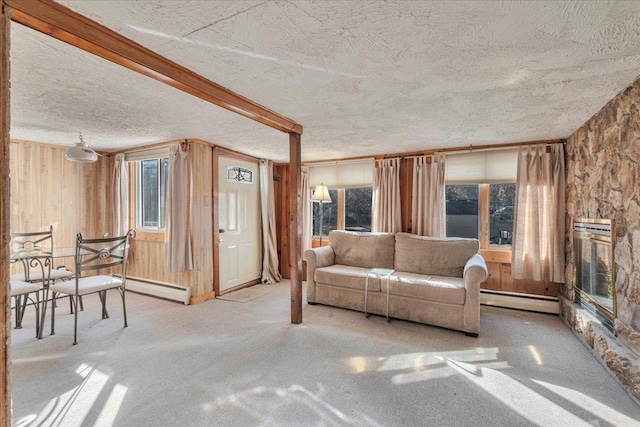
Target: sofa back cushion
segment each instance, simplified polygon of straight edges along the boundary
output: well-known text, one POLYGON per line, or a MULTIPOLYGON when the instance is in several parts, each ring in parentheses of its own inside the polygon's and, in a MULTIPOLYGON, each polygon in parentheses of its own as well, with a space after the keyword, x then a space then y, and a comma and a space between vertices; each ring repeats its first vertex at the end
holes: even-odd
POLYGON ((451 238, 436 238, 403 233, 397 233, 395 237, 396 242, 394 268, 398 271, 431 275, 454 277, 462 277, 465 264, 479 249, 479 241, 475 239, 451 238))
POLYGON ((332 230, 329 235, 330 242, 335 254, 335 263, 344 265, 367 268, 393 268, 394 262, 395 239, 393 234, 389 233, 367 233, 353 232, 338 230, 332 230))

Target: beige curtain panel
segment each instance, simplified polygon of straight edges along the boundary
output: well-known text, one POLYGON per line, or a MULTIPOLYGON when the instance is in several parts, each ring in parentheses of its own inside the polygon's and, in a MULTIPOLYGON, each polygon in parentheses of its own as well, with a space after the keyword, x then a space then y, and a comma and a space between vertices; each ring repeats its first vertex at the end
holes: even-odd
POLYGON ((399 175, 400 169, 400 159, 397 158, 378 161, 374 172, 372 232, 397 232, 402 231, 399 175))
POLYGON ((115 164, 113 178, 113 236, 121 236, 126 234, 129 228, 129 184, 128 163, 125 159, 125 154, 117 154, 115 157, 115 164))
POLYGON ((564 152, 562 144, 555 144, 549 147, 541 145, 521 147, 518 156, 518 172, 516 188, 516 201, 513 231, 512 264, 512 277, 518 279, 547 280, 564 284, 565 254, 565 178, 564 152))
POLYGON ((277 234, 275 212, 275 201, 273 179, 273 161, 262 159, 259 164, 260 178, 261 214, 262 224, 263 254, 262 283, 271 284, 279 282, 282 278, 279 272, 279 266, 277 242, 277 234))
POLYGON ((414 159, 412 196, 412 233, 418 235, 436 237, 445 237, 445 156, 441 154, 436 154, 430 159, 426 156, 419 156, 414 159))
POLYGON ((167 240, 165 244, 165 268, 167 272, 174 273, 193 269, 193 259, 192 238, 193 226, 192 203, 192 158, 189 144, 177 144, 170 147, 166 205, 166 232, 167 240))

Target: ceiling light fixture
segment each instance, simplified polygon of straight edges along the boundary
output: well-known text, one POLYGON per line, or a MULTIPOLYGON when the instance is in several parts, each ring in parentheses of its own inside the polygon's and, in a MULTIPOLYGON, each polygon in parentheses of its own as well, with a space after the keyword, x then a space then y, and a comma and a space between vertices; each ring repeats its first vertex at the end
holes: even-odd
POLYGON ((86 163, 91 163, 97 161, 98 157, 97 153, 86 145, 84 141, 81 133, 79 133, 80 142, 76 143, 73 147, 68 148, 65 153, 65 157, 67 160, 86 163))

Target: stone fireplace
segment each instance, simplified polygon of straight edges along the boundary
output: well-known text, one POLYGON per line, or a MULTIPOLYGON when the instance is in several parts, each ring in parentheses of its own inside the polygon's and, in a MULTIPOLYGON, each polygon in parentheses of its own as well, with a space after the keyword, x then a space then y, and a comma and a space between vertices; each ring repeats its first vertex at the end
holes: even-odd
POLYGON ((560 294, 561 315, 572 330, 628 391, 640 404, 640 192, 637 187, 640 180, 640 78, 621 92, 567 139, 565 150, 567 187, 566 192, 566 255, 566 267, 565 282, 560 294), (571 218, 610 218, 614 220, 612 234, 614 269, 612 273, 614 300, 613 332, 600 320, 577 302, 579 293, 576 283, 576 249, 571 218))
POLYGON ((602 322, 611 332, 614 328, 614 320, 616 316, 616 297, 614 288, 615 278, 615 267, 613 259, 613 248, 612 235, 616 235, 613 231, 613 221, 609 219, 598 219, 580 218, 573 221, 573 243, 575 274, 575 285, 576 291, 575 302, 587 310, 602 322))

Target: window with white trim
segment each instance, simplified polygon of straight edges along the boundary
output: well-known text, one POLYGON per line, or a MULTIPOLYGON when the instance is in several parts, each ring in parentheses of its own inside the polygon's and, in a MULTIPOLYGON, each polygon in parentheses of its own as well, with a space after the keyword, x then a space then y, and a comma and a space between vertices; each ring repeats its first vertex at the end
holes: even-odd
POLYGON ((502 150, 448 155, 445 171, 446 227, 446 237, 478 238, 482 248, 510 247, 512 243, 517 165, 517 149, 502 150))
POLYGON ((168 174, 168 158, 162 158, 137 161, 135 166, 136 170, 136 228, 151 229, 160 230, 165 228, 166 212, 166 194, 168 174))
POLYGON ((454 184, 445 186, 446 212, 446 237, 479 238, 483 243, 482 247, 493 246, 511 246, 513 229, 515 197, 515 183, 502 183, 498 184, 454 184), (487 236, 486 242, 482 237, 483 229, 487 236), (482 213, 488 208, 485 214, 482 213))
POLYGON ((333 203, 323 203, 321 207, 319 203, 313 203, 313 237, 320 237, 320 214, 323 213, 322 226, 324 237, 328 236, 329 232, 336 229, 341 230, 365 232, 370 232, 372 227, 372 203, 373 187, 361 187, 357 188, 348 188, 328 189, 333 203))
POLYGON ((329 232, 337 229, 355 231, 371 231, 372 221, 372 214, 373 174, 374 164, 373 159, 358 160, 324 163, 309 165, 309 188, 312 192, 318 184, 325 184, 328 188, 333 203, 313 203, 312 214, 313 234, 314 238, 320 237, 320 215, 322 211, 322 237, 328 236, 329 232))

